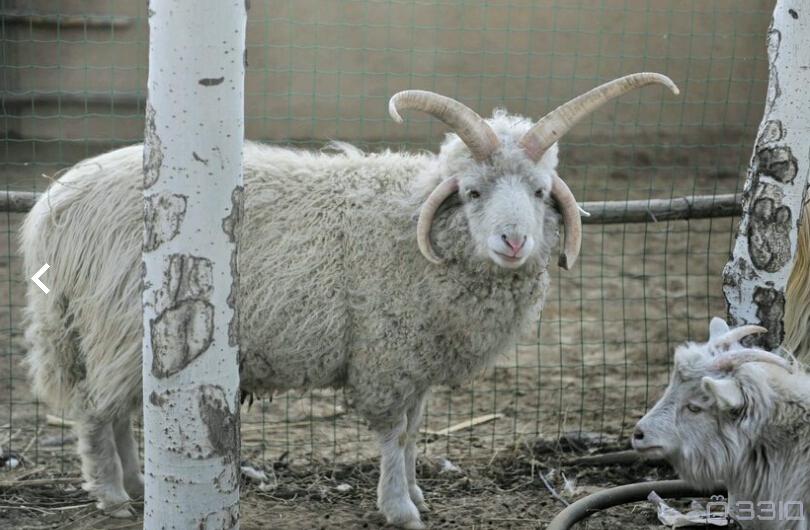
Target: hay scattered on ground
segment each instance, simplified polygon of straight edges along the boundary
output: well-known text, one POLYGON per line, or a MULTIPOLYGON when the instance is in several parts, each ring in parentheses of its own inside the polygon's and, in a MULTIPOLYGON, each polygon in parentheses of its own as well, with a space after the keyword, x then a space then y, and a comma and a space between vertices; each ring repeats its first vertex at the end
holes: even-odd
MULTIPOLYGON (((644 479, 655 480, 674 476, 667 465, 639 461, 604 466, 575 464, 578 456, 594 454, 600 434, 576 433, 553 440, 537 440, 504 450, 486 461, 459 463, 436 457, 419 459, 418 475, 431 510, 424 518, 432 529, 471 528, 543 528, 567 503, 603 488, 644 479)), ((385 522, 375 507, 375 491, 379 470, 376 460, 367 459, 351 464, 333 464, 327 461, 295 464, 284 455, 264 465, 242 462, 263 471, 268 480, 258 482, 242 477, 241 527, 246 529, 385 528, 385 522)), ((93 502, 81 488, 78 477, 55 473, 52 466, 23 464, 14 470, 0 473, 0 527, 40 529, 115 529, 138 528, 142 526, 142 502, 133 503, 139 518, 132 520, 113 519, 97 511, 93 502)), ((646 503, 610 510, 593 518, 585 528, 624 528, 630 530, 657 527, 654 509, 646 503)), ((600 446, 598 451, 627 449, 623 446, 600 446)))

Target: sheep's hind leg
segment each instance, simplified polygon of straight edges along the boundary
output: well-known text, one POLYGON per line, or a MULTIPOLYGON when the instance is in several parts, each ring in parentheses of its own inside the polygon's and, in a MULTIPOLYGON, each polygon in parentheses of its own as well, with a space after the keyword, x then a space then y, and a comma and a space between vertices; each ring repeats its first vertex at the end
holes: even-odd
POLYGON ((405 454, 406 476, 408 484, 410 498, 417 507, 420 512, 425 512, 430 509, 425 502, 422 490, 417 484, 416 479, 417 442, 419 434, 419 429, 422 423, 424 409, 424 405, 427 396, 423 394, 407 412, 407 440, 405 450, 405 454))
POLYGON ((123 475, 123 484, 125 490, 131 498, 136 499, 143 498, 144 488, 143 476, 140 469, 140 463, 138 451, 138 447, 133 436, 129 414, 124 417, 118 418, 113 423, 114 436, 118 454, 121 460, 123 475))
POLYGON ((419 511, 409 495, 405 458, 405 448, 407 436, 407 417, 403 414, 402 418, 392 429, 378 433, 381 455, 380 476, 377 493, 377 501, 379 510, 385 515, 388 523, 408 529, 418 530, 425 528, 420 518, 419 511))
POLYGON ((133 515, 132 509, 129 504, 130 499, 123 487, 122 468, 115 442, 112 421, 102 421, 90 418, 77 422, 78 450, 82 463, 82 471, 85 482, 83 488, 98 500, 96 507, 114 517, 127 518, 133 515))

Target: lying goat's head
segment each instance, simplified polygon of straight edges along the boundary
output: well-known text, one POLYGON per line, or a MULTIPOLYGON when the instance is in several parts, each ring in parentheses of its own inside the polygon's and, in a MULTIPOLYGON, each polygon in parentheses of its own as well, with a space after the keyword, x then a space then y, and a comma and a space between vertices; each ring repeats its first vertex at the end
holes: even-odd
POLYGON ((562 268, 569 269, 578 257, 581 240, 581 222, 576 200, 566 184, 557 174, 557 140, 580 120, 612 99, 647 84, 656 83, 667 86, 677 95, 678 89, 670 79, 660 74, 640 73, 623 77, 600 86, 560 106, 533 125, 527 120, 497 112, 491 120, 485 120, 472 110, 457 101, 431 92, 412 90, 401 92, 391 97, 389 111, 394 120, 402 122, 399 110, 414 109, 431 114, 449 126, 455 134, 442 147, 439 157, 439 181, 423 205, 417 227, 417 238, 420 250, 427 259, 434 263, 442 262, 431 247, 430 232, 433 219, 440 205, 451 196, 458 194, 462 202, 470 231, 479 255, 490 259, 499 266, 512 269, 520 267, 539 251, 546 214, 554 204, 559 208, 565 228, 565 238, 559 261, 562 268))
POLYGON ((637 424, 632 441, 633 447, 643 455, 665 457, 684 478, 694 484, 709 487, 740 461, 741 453, 758 435, 772 408, 773 394, 762 365, 756 363, 771 363, 789 371, 791 367, 786 359, 762 350, 742 347, 740 340, 747 335, 768 331, 760 326, 746 326, 730 329, 722 319, 714 318, 710 326, 710 339, 706 344, 688 343, 678 347, 675 352, 675 364, 670 383, 661 399, 637 424))

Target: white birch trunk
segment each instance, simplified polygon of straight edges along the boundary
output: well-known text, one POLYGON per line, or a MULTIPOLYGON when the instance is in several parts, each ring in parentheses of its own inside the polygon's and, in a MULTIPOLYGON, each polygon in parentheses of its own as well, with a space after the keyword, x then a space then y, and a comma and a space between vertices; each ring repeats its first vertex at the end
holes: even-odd
POLYGON ((145 458, 144 528, 238 528, 239 474, 239 389, 236 297, 236 232, 239 225, 242 195, 242 165, 246 0, 149 0, 150 39, 148 93, 144 159, 143 336, 143 367, 145 458))
POLYGON ((760 126, 744 189, 743 212, 731 258, 723 273, 723 290, 728 306, 730 324, 761 324, 770 331, 758 339, 760 345, 772 350, 781 343, 784 333, 785 289, 796 250, 798 228, 810 169, 810 7, 807 2, 777 0, 768 36, 769 82, 764 116, 760 126))

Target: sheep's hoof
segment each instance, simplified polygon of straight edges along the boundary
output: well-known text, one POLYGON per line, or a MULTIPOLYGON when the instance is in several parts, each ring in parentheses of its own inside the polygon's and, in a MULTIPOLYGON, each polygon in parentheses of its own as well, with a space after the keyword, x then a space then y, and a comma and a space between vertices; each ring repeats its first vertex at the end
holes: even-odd
POLYGON ((128 499, 109 501, 102 500, 98 501, 96 505, 98 509, 107 515, 113 518, 123 519, 127 519, 135 517, 135 510, 130 504, 128 499))
POLYGON ((420 520, 419 512, 413 502, 408 497, 398 502, 393 502, 389 504, 381 503, 380 509, 386 517, 386 520, 389 525, 412 530, 421 530, 427 527, 420 520))
POLYGON ((108 514, 110 517, 120 519, 130 519, 135 518, 135 514, 133 508, 121 508, 109 513, 108 514))
POLYGON ((411 518, 406 520, 401 518, 397 519, 393 519, 387 516, 387 523, 390 525, 399 527, 410 530, 423 530, 427 527, 425 525, 418 516, 418 511, 415 518, 411 518))
POLYGON ((104 513, 110 517, 118 519, 129 519, 134 518, 136 514, 134 510, 128 503, 124 505, 119 504, 111 507, 109 506, 105 507, 102 503, 99 503, 98 506, 104 513))

